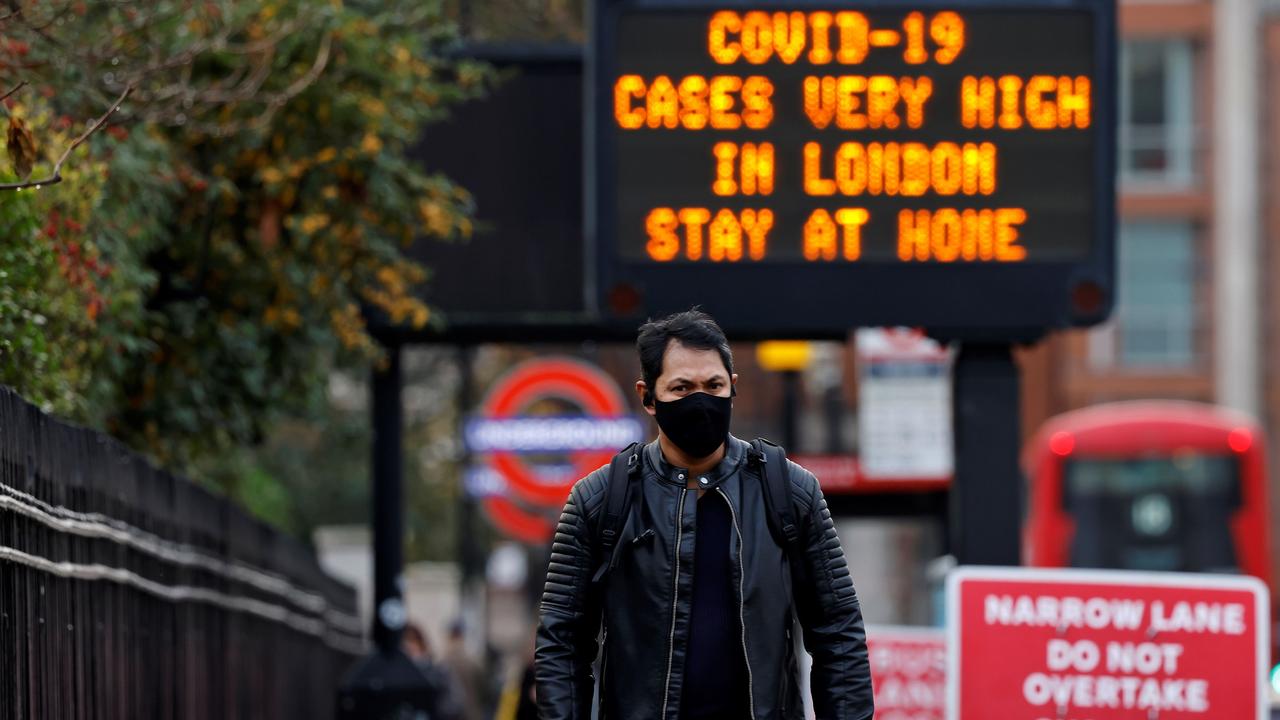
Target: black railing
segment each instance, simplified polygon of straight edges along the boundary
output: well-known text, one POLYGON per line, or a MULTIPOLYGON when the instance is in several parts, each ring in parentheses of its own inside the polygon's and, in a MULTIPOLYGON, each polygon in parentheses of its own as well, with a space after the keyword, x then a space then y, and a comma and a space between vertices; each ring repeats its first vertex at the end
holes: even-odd
POLYGON ((305 547, 193 483, 159 470, 109 437, 50 418, 6 388, 0 387, 0 718, 117 719, 331 718, 339 676, 363 650, 354 591, 325 574, 305 547))

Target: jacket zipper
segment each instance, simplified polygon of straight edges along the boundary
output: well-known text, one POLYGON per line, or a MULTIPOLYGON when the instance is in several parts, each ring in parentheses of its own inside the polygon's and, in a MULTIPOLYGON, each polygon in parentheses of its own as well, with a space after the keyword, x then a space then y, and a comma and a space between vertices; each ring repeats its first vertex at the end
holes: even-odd
POLYGON ((748 655, 745 619, 745 594, 744 585, 745 581, 742 560, 742 533, 736 516, 736 512, 727 494, 720 487, 714 488, 721 496, 729 507, 734 528, 738 541, 737 554, 739 582, 739 615, 744 664, 747 670, 748 682, 748 694, 750 718, 755 719, 753 684, 753 677, 748 655))
POLYGON ((677 535, 675 547, 675 553, 672 608, 672 618, 669 639, 669 650, 667 670, 664 691, 664 699, 661 718, 665 720, 669 702, 669 690, 674 654, 674 643, 680 567, 680 550, 683 533, 682 529, 683 511, 688 490, 686 487, 682 492, 678 506, 677 517, 677 535))
POLYGON ((607 645, 608 629, 605 627, 601 641, 601 656, 600 669, 599 688, 597 700, 597 707, 600 708, 599 714, 602 719, 604 717, 603 708, 604 699, 606 695, 607 661, 607 645))

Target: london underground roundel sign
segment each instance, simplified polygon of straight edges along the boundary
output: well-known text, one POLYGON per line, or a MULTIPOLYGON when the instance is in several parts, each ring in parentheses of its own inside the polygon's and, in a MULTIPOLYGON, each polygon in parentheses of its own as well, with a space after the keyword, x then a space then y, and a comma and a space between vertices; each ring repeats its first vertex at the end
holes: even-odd
POLYGON ((607 462, 619 449, 642 437, 642 425, 628 413, 623 392, 612 378, 594 366, 569 357, 539 358, 519 365, 496 382, 484 400, 479 415, 468 420, 463 431, 468 449, 485 457, 489 477, 496 478, 503 491, 487 493, 486 506, 492 519, 515 537, 528 541, 537 535, 536 527, 545 527, 549 538, 551 524, 537 522, 538 516, 521 509, 517 503, 557 510, 564 502, 574 482, 607 462), (581 414, 532 414, 529 409, 548 399, 579 408, 581 414), (519 528, 509 527, 512 518, 521 520, 519 528), (550 464, 545 460, 550 457, 563 459, 550 464))

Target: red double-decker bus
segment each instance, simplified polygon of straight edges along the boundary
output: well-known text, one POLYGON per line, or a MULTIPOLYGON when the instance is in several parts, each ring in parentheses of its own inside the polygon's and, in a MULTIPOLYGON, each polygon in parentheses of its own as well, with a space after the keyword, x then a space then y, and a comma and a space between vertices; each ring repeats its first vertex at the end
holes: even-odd
POLYGON ((1029 482, 1028 516, 1024 528, 1024 562, 1031 566, 1105 568, 1165 571, 1240 573, 1252 575, 1271 585, 1264 434, 1251 418, 1217 406, 1175 401, 1145 401, 1098 405, 1050 419, 1024 451, 1024 466, 1029 482))

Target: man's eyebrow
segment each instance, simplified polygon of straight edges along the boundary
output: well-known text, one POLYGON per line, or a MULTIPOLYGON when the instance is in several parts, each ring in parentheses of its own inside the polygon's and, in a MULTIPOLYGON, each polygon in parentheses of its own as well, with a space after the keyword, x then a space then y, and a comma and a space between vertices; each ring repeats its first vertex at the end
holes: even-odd
MULTIPOLYGON (((723 372, 717 372, 707 378, 704 382, 722 381, 720 382, 727 381, 727 374, 723 372)), ((697 384, 693 381, 683 376, 676 376, 668 381, 668 386, 678 383, 682 383, 697 384)))

